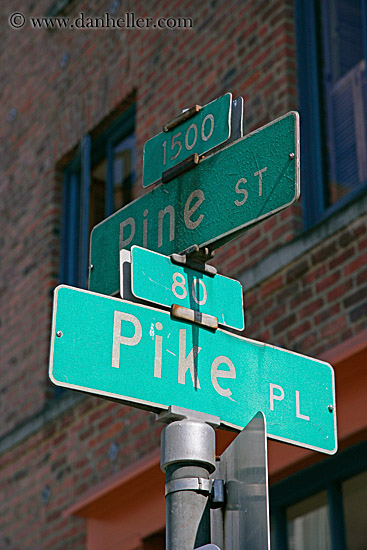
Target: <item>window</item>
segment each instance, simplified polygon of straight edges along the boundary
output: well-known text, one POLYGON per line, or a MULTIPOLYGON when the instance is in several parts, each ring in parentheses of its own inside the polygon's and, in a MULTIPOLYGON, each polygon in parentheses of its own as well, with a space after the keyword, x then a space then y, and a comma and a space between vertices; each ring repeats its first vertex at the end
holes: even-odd
POLYGON ((301 165, 306 226, 309 226, 321 220, 351 199, 366 190, 367 178, 367 97, 366 74, 367 44, 367 0, 296 0, 296 26, 298 61, 299 107, 301 118, 301 165))
POLYGON ((94 226, 130 201, 132 197, 132 187, 136 179, 136 153, 134 127, 134 109, 130 108, 128 112, 114 122, 109 128, 96 138, 86 135, 83 139, 73 160, 66 168, 63 175, 63 223, 62 240, 61 279, 63 283, 83 288, 87 287, 89 248, 89 239, 90 233, 94 226))
POLYGON ((289 550, 331 550, 329 515, 326 490, 287 508, 288 544, 289 550))
POLYGON ((365 441, 344 451, 277 484, 270 489, 270 498, 272 518, 271 534, 272 538, 272 550, 362 550, 366 548, 367 534, 366 512, 367 484, 367 442, 365 441))

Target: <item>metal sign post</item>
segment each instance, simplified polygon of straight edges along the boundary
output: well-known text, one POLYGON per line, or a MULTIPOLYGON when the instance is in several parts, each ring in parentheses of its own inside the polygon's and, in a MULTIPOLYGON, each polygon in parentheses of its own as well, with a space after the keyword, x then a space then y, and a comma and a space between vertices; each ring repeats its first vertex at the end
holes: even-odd
POLYGON ((219 426, 221 420, 217 417, 175 407, 169 407, 168 412, 162 412, 156 419, 168 425, 162 430, 161 447, 161 469, 166 475, 165 495, 166 499, 166 548, 170 550, 191 550, 210 543, 210 507, 211 481, 208 476, 215 470, 215 433, 214 428, 219 426))

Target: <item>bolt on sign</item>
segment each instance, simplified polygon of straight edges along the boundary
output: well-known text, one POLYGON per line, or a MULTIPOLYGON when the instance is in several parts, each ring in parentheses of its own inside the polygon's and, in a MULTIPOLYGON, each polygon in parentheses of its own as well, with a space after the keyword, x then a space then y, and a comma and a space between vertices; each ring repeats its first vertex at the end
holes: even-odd
POLYGON ((337 449, 334 374, 332 367, 327 363, 263 343, 240 337, 220 329, 214 331, 173 318, 165 311, 66 286, 55 289, 49 374, 52 381, 57 385, 115 399, 125 403, 157 412, 168 409, 171 404, 220 417, 222 425, 241 430, 260 409, 266 417, 268 437, 333 455, 337 449))
POLYGON ((89 287, 92 291, 113 295, 119 292, 119 250, 130 249, 134 244, 166 255, 184 251, 195 244, 214 250, 236 237, 251 226, 289 206, 299 198, 300 191, 299 174, 299 117, 297 112, 290 112, 282 117, 225 147, 218 152, 202 160, 196 167, 166 183, 155 186, 150 192, 121 209, 95 227, 91 235, 90 262, 91 266, 89 287))

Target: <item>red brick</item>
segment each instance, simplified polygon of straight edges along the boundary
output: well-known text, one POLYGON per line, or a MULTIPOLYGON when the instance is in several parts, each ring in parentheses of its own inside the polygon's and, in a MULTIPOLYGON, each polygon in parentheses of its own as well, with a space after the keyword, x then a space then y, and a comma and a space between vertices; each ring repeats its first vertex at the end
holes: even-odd
POLYGON ((352 279, 348 279, 350 280, 344 282, 336 287, 328 293, 327 294, 326 298, 328 302, 331 302, 342 296, 352 288, 353 284, 353 283, 352 279))
POLYGON ((326 266, 322 265, 310 270, 304 278, 305 283, 307 284, 312 283, 316 280, 322 277, 327 271, 326 266))
POLYGON ((329 288, 334 284, 340 279, 340 271, 338 271, 324 278, 319 282, 317 283, 316 288, 317 292, 321 292, 324 290, 329 288))
POLYGON ((345 277, 350 276, 348 275, 354 274, 361 268, 367 266, 367 259, 365 255, 361 255, 361 256, 354 259, 347 265, 344 268, 343 272, 345 277))
POLYGON ((311 327, 311 323, 309 321, 305 321, 294 328, 289 332, 288 337, 290 341, 292 341, 303 335, 308 331, 309 331, 311 327))
POLYGON ((341 267, 341 264, 344 264, 346 260, 350 259, 354 254, 354 247, 349 248, 338 255, 329 262, 329 269, 332 270, 336 267, 341 267))
POLYGON ((340 312, 340 305, 341 304, 337 303, 323 310, 317 314, 314 318, 314 322, 317 326, 318 325, 324 322, 333 318, 336 314, 340 312))
POLYGON ((303 319, 301 318, 312 316, 315 312, 320 311, 324 303, 324 300, 320 297, 319 297, 310 302, 302 308, 299 312, 300 318, 303 319))
POLYGON ((336 334, 346 327, 347 321, 344 315, 342 315, 331 321, 326 325, 326 326, 321 329, 321 334, 322 338, 327 338, 331 336, 332 335, 336 334))
POLYGON ((261 287, 261 295, 264 299, 268 294, 273 293, 284 285, 284 275, 280 275, 274 278, 273 278, 266 283, 261 287))
POLYGON ((358 274, 357 279, 357 284, 359 285, 364 283, 367 282, 367 269, 365 269, 358 274))

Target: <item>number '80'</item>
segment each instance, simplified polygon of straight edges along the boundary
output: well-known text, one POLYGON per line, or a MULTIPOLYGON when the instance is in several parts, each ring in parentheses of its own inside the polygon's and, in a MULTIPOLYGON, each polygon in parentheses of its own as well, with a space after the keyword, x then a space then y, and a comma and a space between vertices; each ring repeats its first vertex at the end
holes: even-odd
MULTIPOLYGON (((194 277, 191 287, 191 292, 193 300, 199 305, 204 305, 207 300, 207 291, 204 282, 200 279, 194 277), (199 300, 200 286, 203 292, 203 297, 199 300)), ((175 272, 172 277, 173 280, 172 289, 173 294, 179 299, 185 299, 187 296, 186 282, 185 278, 181 273, 175 272)))

